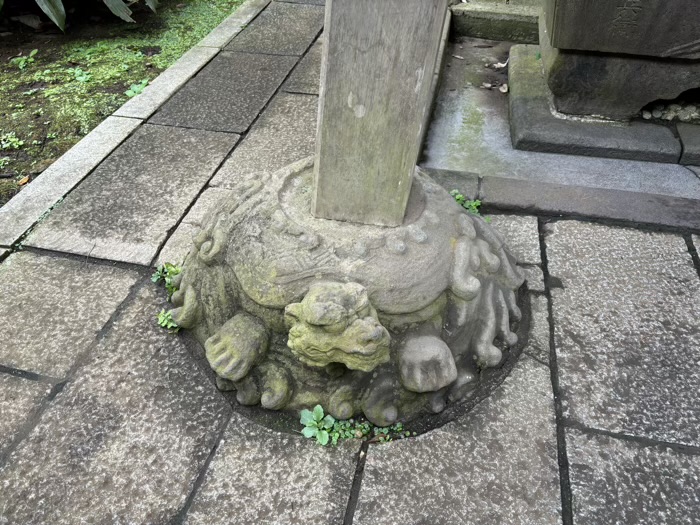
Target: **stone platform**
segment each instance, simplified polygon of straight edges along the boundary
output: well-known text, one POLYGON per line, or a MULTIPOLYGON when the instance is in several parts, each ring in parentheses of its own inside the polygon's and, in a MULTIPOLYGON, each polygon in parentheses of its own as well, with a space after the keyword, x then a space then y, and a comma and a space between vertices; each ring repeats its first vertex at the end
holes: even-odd
POLYGON ((238 182, 313 154, 319 70, 318 40, 323 18, 322 1, 248 0, 231 18, 0 210, 0 520, 0 524, 156 523, 355 524, 692 524, 700 504, 700 336, 699 179, 692 169, 664 164, 513 151, 509 144, 506 95, 479 87, 486 73, 491 81, 502 77, 482 65, 504 60, 509 47, 480 41, 473 59, 456 43, 439 93, 423 163, 445 187, 483 198, 493 225, 502 232, 528 278, 531 329, 522 356, 503 383, 469 413, 418 437, 385 445, 348 442, 337 448, 322 448, 297 434, 301 427, 281 421, 278 432, 256 422, 215 388, 211 373, 190 336, 170 334, 156 325, 155 316, 165 305, 165 292, 149 281, 157 261, 181 262, 205 213, 218 198, 233 195, 238 182), (210 96, 223 90, 237 101, 223 125, 210 96), (260 55, 238 69, 240 77, 231 83, 228 64, 243 53, 260 55))

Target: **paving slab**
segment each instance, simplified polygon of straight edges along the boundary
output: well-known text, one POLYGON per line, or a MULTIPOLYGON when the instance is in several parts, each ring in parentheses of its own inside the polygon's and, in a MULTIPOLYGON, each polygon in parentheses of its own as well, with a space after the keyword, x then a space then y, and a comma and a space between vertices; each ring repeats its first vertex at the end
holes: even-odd
POLYGON ((357 507, 353 523, 357 525, 382 524, 386 525, 475 523, 484 524, 559 524, 561 519, 559 478, 554 416, 549 369, 527 357, 522 357, 511 374, 494 393, 462 418, 417 438, 369 448, 357 507))
POLYGON ((190 493, 201 469, 217 441, 230 414, 230 407, 195 363, 179 337, 156 326, 155 315, 163 306, 164 293, 149 282, 122 315, 87 363, 44 413, 37 425, 12 453, 0 471, 2 514, 7 523, 50 523, 54 525, 82 523, 168 523, 174 518, 190 493))
POLYGON ((524 350, 529 355, 543 363, 549 365, 550 361, 550 331, 548 305, 548 300, 544 295, 530 295, 531 323, 528 343, 524 350))
POLYGON ((300 56, 305 52, 322 29, 324 21, 324 10, 323 6, 300 3, 289 3, 273 1, 266 9, 226 46, 226 51, 242 51, 242 52, 300 56))
POLYGON ((546 291, 544 283, 544 276, 541 267, 536 265, 519 265, 519 266, 525 277, 529 291, 544 293, 546 291))
POLYGON ((278 0, 280 1, 288 3, 308 4, 321 5, 325 5, 325 0, 278 0))
POLYGON ((316 129, 318 106, 318 96, 281 93, 276 96, 245 138, 236 149, 211 181, 211 186, 233 187, 247 176, 262 172, 274 172, 291 163, 313 155, 315 148, 316 129))
POLYGON ((145 88, 143 92, 129 100, 114 113, 115 116, 129 117, 142 119, 146 119, 150 116, 218 53, 218 48, 208 47, 193 47, 172 65, 157 77, 145 88))
POLYGON ((620 524, 651 525, 667 525, 690 524, 698 522, 697 512, 700 507, 700 456, 683 454, 668 448, 643 445, 606 436, 585 434, 575 430, 567 430, 566 436, 573 504, 573 522, 579 525, 620 524))
POLYGON ((243 4, 236 8, 235 12, 227 18, 221 23, 202 40, 197 45, 201 47, 210 47, 223 48, 236 35, 250 23, 270 2, 270 0, 246 0, 243 4))
MULTIPOLYGON (((16 439, 24 426, 36 413, 42 401, 50 393, 52 385, 45 382, 34 381, 6 374, 0 372, 0 411, 3 415, 0 419, 0 458, 4 454, 6 447, 16 439)), ((3 515, 0 511, 0 520, 3 515)))
POLYGON ((700 405, 696 402, 700 384, 698 365, 700 361, 700 281, 682 236, 611 227, 575 221, 561 221, 549 225, 546 240, 550 274, 552 278, 553 317, 562 404, 565 417, 588 427, 670 442, 700 446, 700 405))
MULTIPOLYGON (((449 45, 446 58, 446 67, 436 103, 420 166, 450 170, 483 177, 485 185, 492 178, 531 184, 549 183, 565 187, 637 192, 695 200, 700 200, 700 180, 690 171, 679 165, 514 150, 511 143, 508 116, 508 97, 495 89, 480 89, 482 82, 507 81, 503 74, 483 65, 504 62, 507 57, 510 44, 486 40, 469 39, 449 45), (462 60, 454 58, 455 54, 466 58, 462 60)), ((593 191, 589 197, 582 195, 583 200, 598 198, 593 191)), ((513 200, 517 199, 518 191, 513 191, 513 200)), ((582 201, 578 198, 569 207, 582 201)), ((485 204, 492 204, 484 198, 485 204)))
POLYGON ((129 118, 109 117, 100 124, 41 174, 41 175, 7 203, 0 208, 0 246, 11 246, 28 230, 53 206, 67 194, 140 125, 141 121, 129 118))
POLYGON ((493 215, 487 214, 487 217, 493 227, 501 234, 512 254, 520 264, 541 264, 541 254, 539 238, 538 222, 537 217, 529 216, 507 215, 493 215))
POLYGON ((359 441, 346 442, 336 447, 321 447, 314 442, 298 436, 278 433, 259 426, 238 415, 234 415, 184 522, 188 525, 207 525, 237 523, 293 525, 315 523, 342 525, 349 498, 359 451, 359 441))
POLYGON ((158 265, 168 263, 182 265, 193 244, 193 239, 201 230, 201 224, 205 217, 217 204, 222 198, 232 197, 233 193, 231 190, 220 188, 207 188, 200 196, 188 213, 183 219, 181 223, 168 239, 164 247, 159 253, 156 264, 158 265))
POLYGON ((299 63, 283 86, 282 90, 293 93, 319 94, 323 44, 320 40, 312 46, 304 57, 299 63))
POLYGON ((681 142, 667 126, 645 121, 635 121, 624 123, 590 119, 571 119, 562 114, 554 114, 550 106, 551 94, 543 73, 540 47, 532 45, 517 45, 510 49, 509 72, 509 119, 512 145, 519 150, 523 150, 670 163, 678 163, 682 152, 681 142))
POLYGON ((238 139, 237 135, 189 129, 144 125, 73 192, 34 231, 25 242, 31 246, 118 261, 149 265, 165 240, 169 229, 173 228, 238 139))
POLYGON ((151 119, 152 123, 190 128, 241 133, 247 130, 265 106, 297 61, 297 57, 241 53, 221 52, 167 102, 160 109, 151 119))
POLYGON ((96 340, 96 335, 126 296, 139 277, 135 271, 47 255, 37 255, 26 251, 11 254, 0 266, 0 319, 4 320, 0 325, 0 364, 6 366, 62 379, 74 364, 96 340))

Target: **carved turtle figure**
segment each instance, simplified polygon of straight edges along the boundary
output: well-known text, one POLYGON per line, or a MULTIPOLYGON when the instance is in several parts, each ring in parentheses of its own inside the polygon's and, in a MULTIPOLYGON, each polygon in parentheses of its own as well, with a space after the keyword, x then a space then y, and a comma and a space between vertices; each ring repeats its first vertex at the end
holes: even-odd
POLYGON ((521 318, 514 294, 524 280, 500 237, 486 222, 462 209, 447 192, 419 170, 415 176, 404 225, 395 228, 354 224, 315 218, 310 214, 313 185, 313 159, 307 159, 276 172, 241 181, 232 195, 209 214, 185 262, 178 290, 173 296, 173 317, 180 326, 190 329, 201 342, 221 388, 237 390, 237 400, 244 404, 260 404, 269 409, 298 409, 320 404, 338 420, 363 412, 371 422, 383 426, 410 419, 427 410, 439 413, 447 403, 462 400, 475 385, 480 368, 498 366, 502 359, 502 349, 515 344, 517 337, 510 329, 510 321, 521 318))

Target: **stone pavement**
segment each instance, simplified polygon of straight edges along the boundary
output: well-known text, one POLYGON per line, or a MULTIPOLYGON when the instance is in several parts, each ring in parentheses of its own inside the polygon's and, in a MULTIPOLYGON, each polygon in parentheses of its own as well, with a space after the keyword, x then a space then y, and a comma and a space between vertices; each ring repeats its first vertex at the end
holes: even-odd
MULTIPOLYGON (((415 438, 378 446, 348 442, 337 448, 322 448, 294 433, 295 426, 277 432, 252 420, 216 388, 200 350, 186 334, 172 335, 156 326, 155 316, 165 304, 165 293, 149 281, 157 261, 181 262, 203 217, 217 199, 233 195, 242 181, 313 154, 324 2, 250 0, 141 95, 123 107, 0 212, 0 500, 0 524, 298 524, 690 524, 700 521, 700 227, 678 227, 648 218, 643 229, 610 211, 614 221, 527 212, 506 214, 485 197, 493 225, 503 233, 528 277, 524 311, 529 311, 529 333, 512 371, 473 411, 415 438)), ((603 193, 632 185, 637 197, 660 191, 677 196, 681 183, 660 180, 654 164, 525 153, 521 163, 491 129, 482 143, 455 145, 454 135, 444 134, 452 87, 448 78, 439 99, 424 163, 449 190, 458 184, 474 197, 486 179, 455 172, 451 161, 470 153, 475 173, 507 173, 516 182, 538 161, 544 171, 565 165, 568 176, 603 193), (616 181, 604 180, 605 168, 612 166, 616 181)), ((509 190, 501 178, 503 194, 515 199, 521 185, 509 190)), ((500 127, 496 111, 489 125, 500 127)), ((454 118, 469 120, 460 108, 454 118)))

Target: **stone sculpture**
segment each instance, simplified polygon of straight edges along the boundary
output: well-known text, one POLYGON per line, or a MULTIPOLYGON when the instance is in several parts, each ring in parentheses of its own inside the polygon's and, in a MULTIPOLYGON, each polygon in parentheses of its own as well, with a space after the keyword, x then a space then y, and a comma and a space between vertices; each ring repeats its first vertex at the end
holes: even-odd
POLYGON ((439 413, 448 403, 461 400, 475 387, 480 369, 500 365, 503 350, 518 341, 509 324, 520 317, 515 292, 524 280, 501 237, 479 217, 466 213, 444 189, 418 170, 414 179, 405 220, 400 227, 373 226, 316 218, 310 213, 313 190, 313 158, 252 180, 242 180, 233 197, 221 203, 207 218, 178 279, 179 290, 173 295, 173 317, 180 326, 191 330, 204 346, 208 361, 217 374, 219 388, 237 391, 237 401, 247 405, 259 404, 270 410, 299 409, 321 404, 332 416, 344 420, 362 412, 372 422, 381 426, 411 419, 427 410, 439 413))

